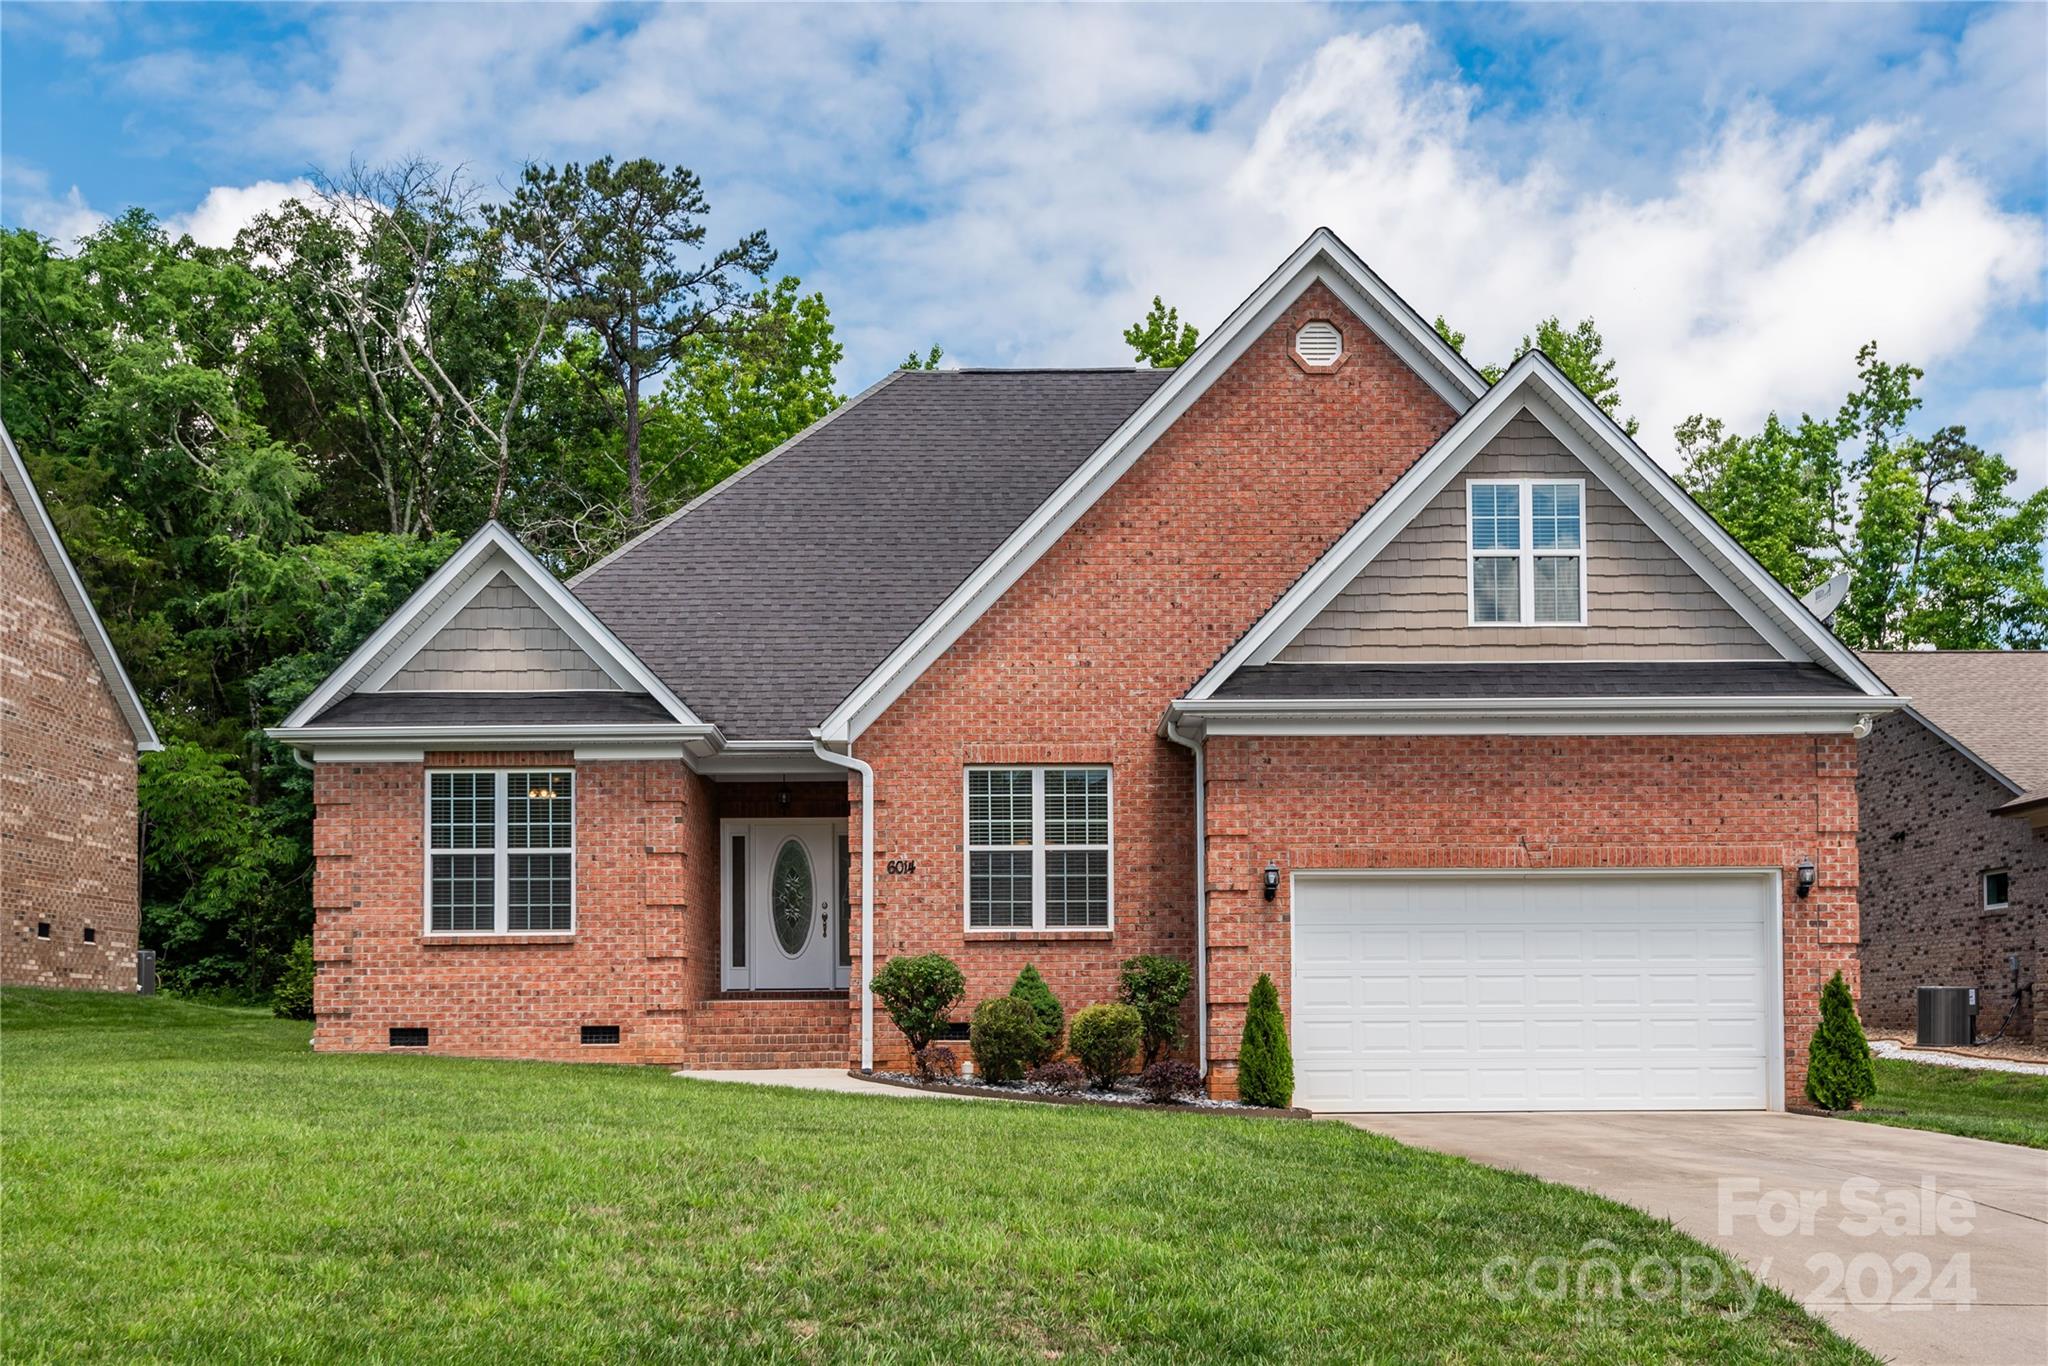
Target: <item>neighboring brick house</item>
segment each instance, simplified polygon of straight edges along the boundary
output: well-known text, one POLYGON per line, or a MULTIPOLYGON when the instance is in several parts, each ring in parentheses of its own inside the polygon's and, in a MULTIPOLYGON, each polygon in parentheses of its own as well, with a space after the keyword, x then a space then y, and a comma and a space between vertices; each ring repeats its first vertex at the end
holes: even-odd
POLYGON ((1220 1095, 1232 1093, 1245 1002, 1259 973, 1274 976, 1291 1022, 1302 1102, 1323 1109, 1772 1107, 1798 1091, 1821 983, 1857 960, 1855 733, 1897 700, 1540 354, 1490 386, 1333 235, 1316 232, 1176 370, 900 371, 565 585, 497 526, 487 526, 274 733, 316 766, 316 1046, 733 1066, 902 1063, 904 1044, 861 987, 887 956, 939 950, 963 965, 970 1007, 1035 962, 1070 1009, 1113 997, 1118 963, 1136 953, 1174 954, 1197 969, 1188 1048, 1220 1095))
POLYGON ((0 902, 5 908, 4 941, 0 941, 0 984, 134 991, 139 925, 137 754, 161 747, 10 437, 0 427, 0 902))
POLYGON ((1863 986, 1861 1012, 1871 1027, 1910 1034, 1916 1027, 1916 989, 1925 984, 1980 988, 1980 1034, 2043 1041, 2034 989, 2048 944, 2048 653, 2036 651, 1921 651, 1863 654, 1863 660, 1912 705, 1908 710, 1881 719, 1860 746, 1863 986))

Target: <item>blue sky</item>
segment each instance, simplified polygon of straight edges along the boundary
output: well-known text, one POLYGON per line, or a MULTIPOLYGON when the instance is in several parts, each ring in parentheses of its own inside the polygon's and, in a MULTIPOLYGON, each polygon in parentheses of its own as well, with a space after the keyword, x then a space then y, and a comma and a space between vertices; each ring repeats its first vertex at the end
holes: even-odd
POLYGON ((1598 318, 1651 451, 1668 456, 1671 424, 1702 409, 1749 429, 1768 411, 1833 410, 1863 339, 1927 368, 1929 412, 2005 449, 2033 488, 2048 472, 2048 6, 1110 7, 42 6, 11 0, 0 12, 0 220, 67 238, 133 203, 215 241, 319 171, 417 154, 464 167, 486 188, 505 182, 522 162, 647 154, 704 175, 717 238, 765 227, 789 270, 825 291, 848 346, 841 387, 859 389, 909 350, 936 340, 961 364, 1122 363, 1120 332, 1156 291, 1200 324, 1214 322, 1315 224, 1332 225, 1426 314, 1447 313, 1480 359, 1499 358, 1544 314, 1598 318))

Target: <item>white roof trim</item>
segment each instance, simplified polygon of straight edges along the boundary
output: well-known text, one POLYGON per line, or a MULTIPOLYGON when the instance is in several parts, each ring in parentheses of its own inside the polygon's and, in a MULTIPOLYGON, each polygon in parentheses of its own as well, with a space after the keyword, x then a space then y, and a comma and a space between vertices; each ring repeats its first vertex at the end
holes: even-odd
POLYGON ((1319 228, 1202 342, 1192 356, 1096 449, 951 595, 842 701, 814 732, 828 744, 842 747, 870 725, 1104 495, 1143 453, 1314 283, 1323 283, 1455 410, 1463 413, 1487 390, 1482 376, 1328 228, 1319 228))
POLYGON ((1822 662, 1870 696, 1888 696, 1891 690, 1777 581, 1540 352, 1530 351, 1452 427, 1275 603, 1186 695, 1189 702, 1206 700, 1240 667, 1271 662, 1525 405, 1535 402, 1560 419, 1551 430, 1575 457, 1604 478, 1605 485, 1788 660, 1822 662))
POLYGON ((287 732, 298 730, 343 696, 383 683, 433 638, 433 631, 482 590, 498 567, 504 569, 624 690, 644 692, 659 701, 680 726, 704 727, 700 719, 498 522, 487 522, 328 677, 277 729, 287 732))
POLYGON ((1731 697, 1722 695, 1617 697, 1293 699, 1218 699, 1177 701, 1168 712, 1171 719, 1208 735, 1589 734, 1758 734, 1856 732, 1875 714, 1904 707, 1904 699, 1853 694, 1824 694, 1808 696, 1731 697))
POLYGON ((4 425, 0 423, 0 472, 28 527, 30 535, 66 603, 83 640, 96 661, 105 684, 141 752, 161 751, 162 745, 136 691, 38 493, 23 460, 4 425))

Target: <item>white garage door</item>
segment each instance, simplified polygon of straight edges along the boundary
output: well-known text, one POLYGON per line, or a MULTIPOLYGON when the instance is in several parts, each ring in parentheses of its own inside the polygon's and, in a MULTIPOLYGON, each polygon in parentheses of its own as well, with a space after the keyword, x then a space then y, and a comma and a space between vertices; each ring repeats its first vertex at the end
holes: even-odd
POLYGON ((1763 1108, 1769 1104, 1769 1062, 1779 1034, 1769 880, 1755 875, 1587 876, 1470 874, 1434 876, 1304 875, 1294 882, 1293 1036, 1299 1105, 1331 1111, 1574 1110, 1763 1108))

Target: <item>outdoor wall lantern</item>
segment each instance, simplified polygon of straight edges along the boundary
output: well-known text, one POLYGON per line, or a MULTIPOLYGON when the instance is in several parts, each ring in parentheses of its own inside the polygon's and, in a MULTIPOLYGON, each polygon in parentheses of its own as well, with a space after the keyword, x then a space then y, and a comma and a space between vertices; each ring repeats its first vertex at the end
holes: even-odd
POLYGON ((1803 899, 1808 896, 1816 881, 1816 867, 1811 857, 1803 857, 1797 866, 1796 885, 1796 894, 1803 899))
POLYGON ((1276 861, 1269 861, 1265 868, 1263 881, 1264 899, 1271 902, 1276 899, 1279 882, 1279 869, 1276 861))

